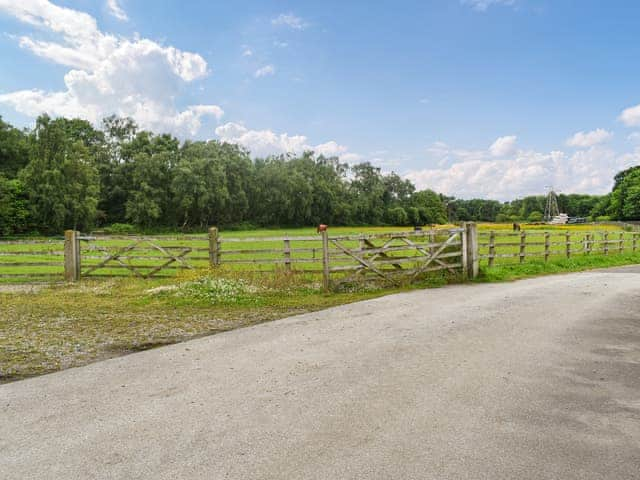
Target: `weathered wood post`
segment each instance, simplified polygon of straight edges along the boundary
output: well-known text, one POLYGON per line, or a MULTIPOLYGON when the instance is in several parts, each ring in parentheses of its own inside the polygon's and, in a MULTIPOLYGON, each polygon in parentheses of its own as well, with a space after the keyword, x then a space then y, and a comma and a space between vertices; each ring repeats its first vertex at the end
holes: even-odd
POLYGON ((436 241, 436 236, 434 231, 432 227, 429 232, 428 239, 429 237, 429 242, 431 245, 429 248, 429 252, 432 257, 435 253, 437 249, 435 245, 436 241))
POLYGON ((74 230, 65 230, 64 253, 64 258, 65 280, 69 282, 74 282, 80 280, 81 263, 80 250, 80 241, 79 237, 80 233, 74 230))
POLYGON ((637 248, 637 235, 634 231, 634 233, 632 233, 632 252, 635 253, 637 248))
POLYGON ((565 235, 566 251, 566 257, 569 258, 571 257, 571 235, 569 231, 567 231, 565 235))
POLYGON ((544 233, 544 261, 547 263, 550 255, 550 233, 546 230, 544 233))
POLYGON ((584 255, 588 255, 589 253, 589 235, 587 232, 583 238, 583 246, 582 248, 584 255))
POLYGON ((489 242, 489 254, 488 265, 489 267, 493 267, 495 260, 495 231, 491 230, 493 231, 490 231, 489 242))
POLYGON ((473 279, 477 277, 479 273, 479 259, 477 227, 476 222, 466 222, 464 224, 466 240, 466 263, 467 261, 466 269, 467 275, 469 279, 473 279))
POLYGON ((210 267, 215 267, 219 265, 219 248, 218 227, 211 227, 208 232, 209 242, 209 259, 210 267))
POLYGON ((290 241, 288 237, 285 237, 284 242, 284 264, 286 272, 291 270, 291 250, 290 241))
POLYGON ((522 264, 525 262, 526 256, 526 232, 527 231, 523 230, 520 235, 519 257, 519 263, 522 264))
POLYGON ((619 235, 619 252, 621 255, 624 251, 624 232, 621 232, 619 235))
POLYGON ((329 254, 329 240, 327 228, 321 231, 322 241, 322 250, 323 254, 322 258, 323 268, 323 288, 325 292, 330 290, 330 277, 329 254))
POLYGON ((608 255, 609 251, 609 246, 608 233, 606 230, 603 234, 603 241, 604 255, 608 255))

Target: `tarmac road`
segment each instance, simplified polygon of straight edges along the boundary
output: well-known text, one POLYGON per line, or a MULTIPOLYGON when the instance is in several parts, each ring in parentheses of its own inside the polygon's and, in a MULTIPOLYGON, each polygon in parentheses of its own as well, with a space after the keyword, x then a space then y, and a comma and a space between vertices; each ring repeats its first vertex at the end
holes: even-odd
POLYGON ((505 284, 463 285, 394 295, 273 322, 0 386, 0 479, 556 479, 640 479, 640 267, 538 278, 505 284))

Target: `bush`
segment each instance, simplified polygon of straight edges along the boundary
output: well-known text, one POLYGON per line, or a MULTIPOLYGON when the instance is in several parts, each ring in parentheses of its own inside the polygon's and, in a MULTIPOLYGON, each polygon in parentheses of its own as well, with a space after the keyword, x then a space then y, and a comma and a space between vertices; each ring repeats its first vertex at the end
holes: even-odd
POLYGON ((528 217, 528 221, 531 222, 541 222, 543 219, 543 213, 542 213, 538 211, 532 211, 528 217))
POLYGON ((404 208, 400 207, 394 207, 387 210, 386 215, 386 220, 388 224, 396 226, 403 226, 408 224, 409 220, 407 213, 404 208))
POLYGON ((110 226, 105 228, 104 227, 104 232, 110 234, 128 234, 136 232, 136 227, 130 224, 124 223, 115 223, 110 226))
POLYGON ((417 226, 422 224, 421 219, 420 212, 418 208, 414 207, 408 207, 406 210, 407 215, 409 224, 412 225, 417 226))

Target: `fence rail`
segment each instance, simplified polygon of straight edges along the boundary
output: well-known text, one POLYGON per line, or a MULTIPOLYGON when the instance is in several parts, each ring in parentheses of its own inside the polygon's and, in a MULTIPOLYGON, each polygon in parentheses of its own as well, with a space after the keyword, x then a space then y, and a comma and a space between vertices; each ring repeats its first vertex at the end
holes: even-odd
POLYGON ((598 232, 576 231, 544 231, 532 230, 513 233, 496 231, 485 232, 479 233, 479 259, 489 267, 495 266, 500 259, 511 260, 503 263, 513 263, 514 259, 519 263, 525 263, 527 258, 534 257, 542 257, 546 261, 553 257, 563 257, 570 258, 575 255, 636 253, 638 249, 640 238, 640 232, 612 232, 604 231, 598 232))
POLYGON ((8 279, 12 281, 50 281, 63 278, 64 270, 64 240, 60 238, 41 240, 13 240, 1 242, 2 248, 0 255, 0 279, 8 279))

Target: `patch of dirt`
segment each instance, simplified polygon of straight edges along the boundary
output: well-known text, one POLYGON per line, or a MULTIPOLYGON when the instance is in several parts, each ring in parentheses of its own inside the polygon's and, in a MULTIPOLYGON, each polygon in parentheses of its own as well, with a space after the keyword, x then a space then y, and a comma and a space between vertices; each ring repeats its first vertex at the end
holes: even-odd
POLYGON ((0 294, 7 293, 11 294, 14 293, 37 293, 46 288, 48 288, 49 284, 0 284, 0 294))

